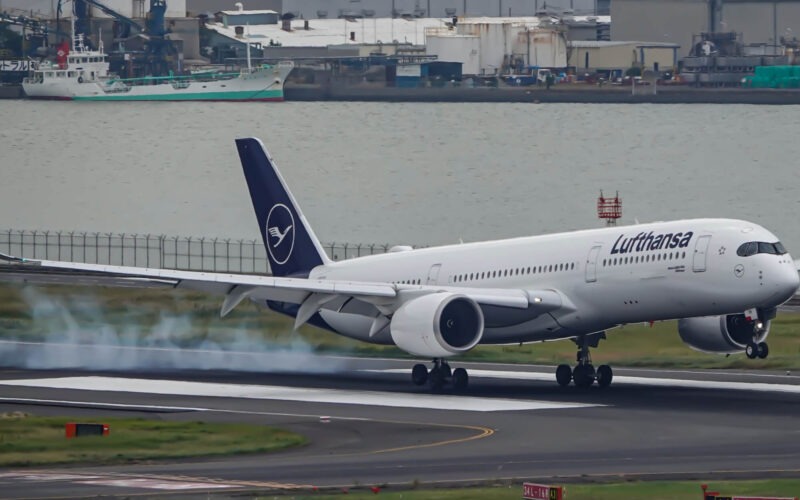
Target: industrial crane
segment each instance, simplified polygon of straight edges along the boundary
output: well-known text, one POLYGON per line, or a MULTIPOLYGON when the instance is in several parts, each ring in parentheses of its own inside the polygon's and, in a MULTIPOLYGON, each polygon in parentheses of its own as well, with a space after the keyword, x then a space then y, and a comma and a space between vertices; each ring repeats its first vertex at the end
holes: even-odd
MULTIPOLYGON (((177 50, 172 41, 165 37, 170 32, 165 27, 166 0, 150 0, 150 7, 143 26, 136 21, 114 10, 97 0, 72 0, 74 12, 76 17, 76 32, 84 34, 87 40, 90 33, 89 20, 89 7, 93 6, 114 19, 124 28, 116 34, 115 41, 119 42, 119 50, 110 53, 109 58, 113 69, 118 70, 124 65, 129 64, 129 70, 135 68, 144 75, 159 76, 169 74, 173 61, 177 60, 177 50), (124 47, 125 42, 140 36, 143 41, 143 51, 126 51, 124 47)), ((62 4, 65 0, 59 0, 59 12, 62 4)))

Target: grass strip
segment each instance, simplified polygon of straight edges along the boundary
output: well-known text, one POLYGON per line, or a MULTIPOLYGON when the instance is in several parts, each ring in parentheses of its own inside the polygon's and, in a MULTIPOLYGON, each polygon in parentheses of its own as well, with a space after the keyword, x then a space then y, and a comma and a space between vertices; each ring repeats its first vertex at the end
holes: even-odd
MULTIPOLYGON (((725 496, 797 497, 800 493, 800 479, 772 479, 770 480, 736 481, 665 481, 610 483, 606 484, 570 484, 565 486, 564 500, 671 500, 702 499, 701 484, 708 484, 708 491, 716 491, 725 496)), ((395 491, 382 489, 377 497, 386 500, 481 500, 488 499, 505 500, 519 500, 522 496, 522 484, 488 487, 436 489, 426 489, 395 491)), ((347 493, 282 497, 288 500, 333 499, 346 497, 351 500, 362 500, 376 498, 375 493, 363 487, 351 489, 347 493)))
POLYGON ((118 464, 154 459, 171 459, 217 455, 228 455, 250 453, 266 453, 306 444, 307 440, 303 436, 273 427, 232 423, 180 422, 125 418, 107 418, 93 419, 65 417, 35 417, 16 412, 12 414, 0 414, 0 466, 29 466, 74 463, 118 464), (104 423, 110 426, 109 436, 85 436, 69 439, 65 437, 65 424, 69 422, 92 423, 104 423))

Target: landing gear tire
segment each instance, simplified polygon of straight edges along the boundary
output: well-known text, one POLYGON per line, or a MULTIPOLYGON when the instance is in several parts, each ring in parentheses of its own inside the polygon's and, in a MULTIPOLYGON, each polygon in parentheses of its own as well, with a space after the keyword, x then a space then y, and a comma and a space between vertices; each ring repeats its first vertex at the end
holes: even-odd
POLYGON ((556 380, 559 385, 563 387, 568 386, 571 381, 573 376, 572 371, 569 365, 562 364, 557 367, 556 372, 556 380))
POLYGON ((746 356, 750 359, 754 359, 758 357, 759 353, 759 348, 757 344, 753 342, 749 342, 751 343, 748 343, 745 349, 746 356))
POLYGON ((609 365, 600 365, 597 370, 596 378, 598 386, 602 388, 606 388, 611 384, 613 377, 613 371, 609 365))
POLYGON ((453 385, 455 390, 460 392, 466 390, 469 380, 468 374, 465 368, 456 368, 452 373, 452 379, 453 385))
POLYGON ((421 364, 417 364, 413 366, 411 375, 413 383, 419 386, 423 385, 427 382, 428 378, 428 371, 425 365, 421 364))
POLYGON ((757 354, 758 358, 763 359, 767 358, 769 354, 769 350, 768 346, 766 342, 760 342, 757 346, 757 354))
POLYGON ((585 364, 583 365, 577 365, 573 371, 573 378, 576 387, 583 388, 588 388, 594 383, 595 377, 595 370, 592 364, 585 364))
POLYGON ((430 382, 430 386, 432 390, 437 392, 442 390, 445 382, 444 370, 440 367, 435 367, 430 370, 428 378, 430 382))

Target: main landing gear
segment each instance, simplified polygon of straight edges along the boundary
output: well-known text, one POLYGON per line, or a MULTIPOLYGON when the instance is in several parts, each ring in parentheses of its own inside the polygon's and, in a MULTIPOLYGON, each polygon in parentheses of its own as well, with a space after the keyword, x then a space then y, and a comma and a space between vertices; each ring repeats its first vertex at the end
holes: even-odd
POLYGON ((437 391, 442 389, 446 383, 451 382, 455 391, 465 391, 468 385, 468 374, 465 368, 461 368, 451 369, 448 363, 440 358, 433 359, 434 365, 429 372, 427 368, 424 364, 416 364, 412 369, 412 380, 415 385, 423 385, 428 381, 432 390, 437 391))
POLYGON ((584 335, 580 336, 573 341, 579 346, 576 358, 578 363, 573 370, 569 365, 563 364, 559 365, 556 370, 556 380, 559 385, 563 387, 569 385, 570 381, 574 381, 575 386, 581 388, 589 388, 596 380, 599 387, 603 388, 607 387, 611 384, 613 377, 613 371, 609 365, 600 365, 596 370, 591 361, 589 347, 597 347, 600 339, 605 337, 605 333, 588 336, 584 335))

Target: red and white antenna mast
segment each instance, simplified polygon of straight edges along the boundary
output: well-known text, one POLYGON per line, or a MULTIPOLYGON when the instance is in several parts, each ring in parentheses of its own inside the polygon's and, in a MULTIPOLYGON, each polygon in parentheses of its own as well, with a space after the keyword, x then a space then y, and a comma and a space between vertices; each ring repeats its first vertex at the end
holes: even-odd
POLYGON ((601 189, 600 195, 597 201, 597 210, 598 218, 606 220, 606 226, 616 226, 617 220, 622 216, 622 203, 618 191, 614 198, 605 198, 601 189))

